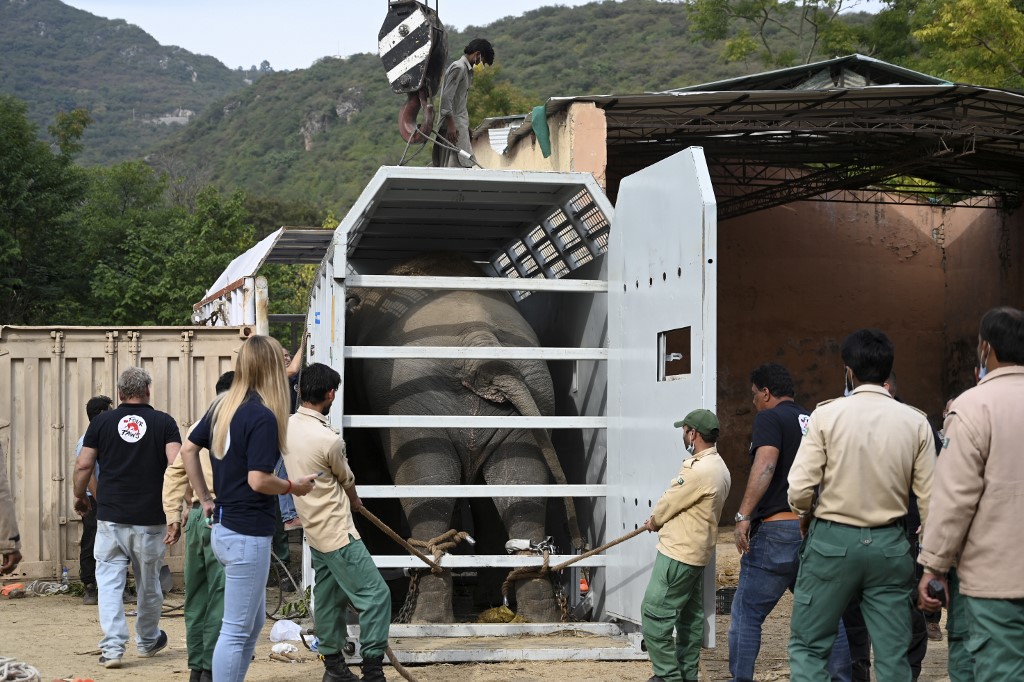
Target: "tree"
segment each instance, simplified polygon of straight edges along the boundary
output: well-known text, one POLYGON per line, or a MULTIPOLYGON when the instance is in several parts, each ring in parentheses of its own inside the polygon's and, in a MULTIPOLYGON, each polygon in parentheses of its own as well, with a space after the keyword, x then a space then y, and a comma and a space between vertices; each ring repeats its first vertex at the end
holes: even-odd
POLYGON ((194 212, 174 209, 166 223, 146 224, 132 234, 118 262, 97 264, 91 291, 109 312, 111 324, 189 324, 192 304, 201 299, 206 290, 233 258, 253 243, 252 227, 246 222, 242 193, 238 192, 225 200, 211 186, 198 193, 194 212))
POLYGON ((60 151, 54 154, 47 143, 37 139, 35 126, 27 120, 25 103, 8 96, 0 96, 0 240, 0 321, 11 324, 33 324, 69 318, 68 303, 63 293, 76 286, 78 273, 71 266, 79 245, 69 220, 70 211, 80 200, 84 191, 83 174, 74 164, 72 154, 88 118, 76 115, 57 121, 53 129, 59 134, 55 144, 60 151))
POLYGON ((921 42, 924 49, 924 57, 920 67, 950 80, 1003 88, 1024 88, 1024 5, 1018 0, 933 0, 922 2, 918 9, 918 21, 921 27, 913 33, 921 42))
POLYGON ((493 66, 482 69, 476 69, 467 102, 471 129, 480 123, 484 118, 521 114, 530 110, 537 102, 527 94, 518 89, 508 81, 501 78, 501 66, 493 66))
POLYGON ((689 0, 686 4, 691 21, 692 30, 700 39, 711 41, 724 40, 723 57, 728 61, 740 61, 756 57, 767 67, 783 67, 808 63, 822 56, 853 51, 855 34, 839 17, 841 11, 857 4, 846 0, 689 0))
POLYGON ((260 64, 259 71, 262 73, 270 73, 274 71, 270 64, 268 60, 263 60, 260 64))

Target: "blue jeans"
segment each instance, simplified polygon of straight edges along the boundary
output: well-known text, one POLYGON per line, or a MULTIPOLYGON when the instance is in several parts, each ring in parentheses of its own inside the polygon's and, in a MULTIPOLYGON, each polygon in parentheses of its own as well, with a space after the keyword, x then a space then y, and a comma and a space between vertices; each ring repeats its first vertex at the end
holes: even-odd
POLYGON ((213 526, 211 544, 217 559, 225 568, 223 620, 213 655, 213 678, 219 682, 240 682, 244 679, 255 649, 259 634, 265 621, 266 594, 265 587, 269 572, 272 536, 251 536, 237 533, 218 523, 213 526))
MULTIPOLYGON (((754 670, 761 643, 761 630, 763 623, 787 589, 793 591, 799 567, 801 540, 798 520, 780 520, 760 524, 750 540, 748 552, 741 557, 741 568, 738 587, 733 599, 728 637, 729 649, 729 665, 731 677, 738 682, 751 682, 754 678, 754 670)), ((844 628, 841 623, 829 661, 829 672, 834 682, 850 682, 852 674, 849 646, 844 628)))
MULTIPOLYGON (((297 518, 298 516, 291 494, 283 494, 278 496, 279 507, 281 512, 282 522, 286 523, 297 518)), ((283 458, 281 458, 275 471, 276 475, 287 480, 288 477, 283 458)))
POLYGON ((136 644, 140 652, 146 652, 155 646, 160 635, 159 624, 163 600, 159 576, 164 557, 166 525, 141 526, 98 521, 94 548, 99 617, 104 636, 99 645, 104 657, 110 659, 123 657, 129 636, 123 602, 123 592, 126 584, 128 564, 131 563, 137 586, 136 644))

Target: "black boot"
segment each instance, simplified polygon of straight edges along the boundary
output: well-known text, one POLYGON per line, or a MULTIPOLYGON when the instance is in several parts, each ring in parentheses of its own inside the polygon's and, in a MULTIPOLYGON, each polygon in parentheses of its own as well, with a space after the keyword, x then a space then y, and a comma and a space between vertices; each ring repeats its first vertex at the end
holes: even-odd
POLYGON ((352 673, 345 662, 344 655, 339 653, 324 656, 325 671, 321 682, 358 682, 359 678, 352 673))
POLYGON ((190 670, 190 675, 189 682, 200 682, 201 678, 201 670, 190 670))
POLYGON ((386 682, 386 678, 383 671, 383 655, 371 658, 363 658, 362 667, 363 676, 362 677, 363 682, 386 682))
POLYGON ((212 682, 213 678, 211 670, 202 670, 199 678, 199 682, 212 682))

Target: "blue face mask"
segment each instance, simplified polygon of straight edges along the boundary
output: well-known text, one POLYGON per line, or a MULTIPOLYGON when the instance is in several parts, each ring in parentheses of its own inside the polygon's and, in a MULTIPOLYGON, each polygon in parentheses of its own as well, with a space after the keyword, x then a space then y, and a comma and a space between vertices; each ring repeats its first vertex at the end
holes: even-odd
POLYGON ((853 387, 848 374, 844 374, 844 397, 849 397, 853 392, 853 387))
POLYGON ((983 357, 979 359, 979 370, 978 379, 979 381, 985 377, 987 373, 987 358, 983 356, 983 357))

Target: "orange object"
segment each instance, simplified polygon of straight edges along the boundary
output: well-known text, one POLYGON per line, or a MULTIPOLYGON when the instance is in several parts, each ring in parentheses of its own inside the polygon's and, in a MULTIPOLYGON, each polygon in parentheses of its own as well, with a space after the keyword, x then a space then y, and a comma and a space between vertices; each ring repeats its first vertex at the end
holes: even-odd
POLYGON ((18 589, 24 590, 25 586, 24 583, 19 582, 4 586, 0 591, 0 595, 5 597, 9 596, 12 591, 18 589))
POLYGON ((586 578, 581 576, 579 584, 580 592, 585 593, 589 592, 589 586, 588 582, 586 578))

